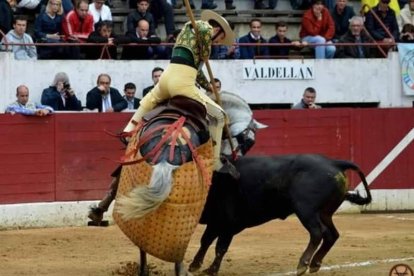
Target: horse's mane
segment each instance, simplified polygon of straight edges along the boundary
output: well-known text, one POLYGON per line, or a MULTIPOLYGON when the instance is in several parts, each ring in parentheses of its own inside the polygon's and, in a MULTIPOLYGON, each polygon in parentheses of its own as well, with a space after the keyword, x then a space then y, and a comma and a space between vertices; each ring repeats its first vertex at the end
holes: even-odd
POLYGON ((253 117, 253 114, 247 102, 242 98, 238 95, 234 93, 226 91, 221 91, 220 94, 223 109, 224 109, 229 117, 230 124, 230 128, 232 136, 236 136, 247 128, 253 117))

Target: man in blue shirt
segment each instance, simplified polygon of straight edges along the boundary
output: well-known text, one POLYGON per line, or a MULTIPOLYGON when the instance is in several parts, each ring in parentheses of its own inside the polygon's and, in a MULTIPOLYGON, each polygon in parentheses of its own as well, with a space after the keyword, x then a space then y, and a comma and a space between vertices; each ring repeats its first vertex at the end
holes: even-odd
POLYGON ((29 101, 29 90, 27 86, 23 85, 19 85, 16 90, 17 101, 7 106, 5 113, 9 113, 13 115, 17 113, 25 115, 44 116, 53 113, 53 108, 49 107, 51 106, 42 105, 29 101))

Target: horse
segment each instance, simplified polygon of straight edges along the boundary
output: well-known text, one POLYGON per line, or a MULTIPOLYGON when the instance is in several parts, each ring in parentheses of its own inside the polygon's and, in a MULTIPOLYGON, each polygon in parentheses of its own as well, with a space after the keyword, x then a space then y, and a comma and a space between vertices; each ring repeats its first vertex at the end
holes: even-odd
MULTIPOLYGON (((198 118, 206 118, 205 109, 200 108, 199 104, 194 102, 188 103, 187 99, 175 98, 167 106, 163 105, 144 117, 145 124, 137 128, 133 136, 140 139, 133 140, 129 143, 125 159, 125 165, 131 165, 141 162, 150 164, 152 168, 151 176, 144 185, 137 185, 125 193, 121 186, 118 191, 114 213, 114 217, 121 229, 140 249, 140 263, 139 276, 148 275, 146 244, 140 241, 136 241, 136 233, 130 233, 128 222, 147 218, 151 214, 160 209, 172 194, 174 179, 176 175, 172 173, 192 161, 198 164, 198 169, 203 171, 201 167, 203 161, 194 150, 198 147, 202 147, 209 139, 206 122, 198 118), (143 156, 136 160, 136 155, 143 156), (182 118, 189 118, 189 121, 182 118)), ((247 103, 237 95, 230 95, 224 94, 225 111, 229 110, 228 114, 233 124, 231 128, 236 139, 242 142, 239 150, 244 152, 247 148, 243 144, 254 145, 254 131, 264 126, 253 119, 251 110, 247 103)), ((175 270, 175 275, 189 275, 183 263, 183 253, 173 255, 170 259, 170 255, 162 259, 174 262, 175 270)), ((205 197, 199 212, 195 217, 193 228, 197 225, 205 202, 205 197)), ((192 232, 181 242, 185 245, 179 248, 185 250, 192 232)), ((205 180, 209 178, 205 167, 201 178, 205 180)), ((151 230, 141 226, 143 232, 151 230)), ((124 176, 123 176, 125 168, 123 168, 120 185, 124 176)), ((200 185, 194 182, 194 186, 200 185)))
POLYGON ((344 200, 359 205, 365 205, 370 203, 372 199, 364 174, 356 164, 343 160, 336 160, 316 154, 301 154, 299 155, 269 156, 246 156, 238 158, 233 164, 240 173, 240 178, 236 180, 219 173, 214 173, 206 204, 199 223, 207 225, 200 241, 201 245, 189 267, 190 272, 196 271, 201 268, 206 252, 213 241, 217 238, 214 260, 204 272, 209 275, 217 275, 222 261, 234 236, 247 228, 256 226, 277 218, 284 220, 291 214, 295 214, 310 234, 310 240, 297 265, 297 275, 302 275, 309 269, 310 273, 316 272, 320 269, 323 259, 339 237, 331 217, 344 200), (367 193, 365 198, 356 193, 348 192, 348 183, 344 172, 349 169, 357 172, 367 193))

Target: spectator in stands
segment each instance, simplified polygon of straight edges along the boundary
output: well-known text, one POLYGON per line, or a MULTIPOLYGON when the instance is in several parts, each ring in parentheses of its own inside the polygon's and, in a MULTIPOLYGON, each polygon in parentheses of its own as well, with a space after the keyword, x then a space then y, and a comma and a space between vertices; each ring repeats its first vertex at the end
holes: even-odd
POLYGON ((292 109, 318 109, 322 107, 316 104, 315 105, 316 95, 316 91, 313 87, 310 87, 306 88, 303 94, 303 96, 300 102, 292 107, 292 109))
POLYGON ((54 110, 65 111, 63 110, 78 111, 82 110, 81 102, 76 96, 74 91, 71 87, 69 79, 66 73, 60 72, 55 75, 52 85, 47 88, 43 90, 41 98, 41 104, 51 106, 54 110))
POLYGON ((164 71, 164 69, 159 67, 155 67, 152 71, 152 77, 153 85, 147 87, 143 89, 142 93, 142 97, 146 97, 144 96, 149 93, 159 81, 159 80, 161 76, 164 71))
POLYGON ((175 29, 175 25, 173 9, 170 3, 169 3, 165 0, 151 0, 151 4, 150 11, 154 17, 155 23, 155 28, 157 28, 158 21, 159 23, 162 17, 163 18, 165 28, 165 32, 167 36, 167 41, 173 36, 175 29))
POLYGON ((289 55, 290 50, 296 49, 300 50, 302 47, 307 46, 307 42, 303 41, 304 42, 298 41, 292 41, 288 38, 286 36, 288 28, 287 24, 282 21, 280 21, 275 24, 276 35, 272 37, 269 39, 269 43, 286 44, 286 47, 285 45, 281 46, 269 46, 269 56, 274 57, 288 57, 289 55))
MULTIPOLYGON (((157 28, 157 24, 163 16, 164 20, 165 29, 167 36, 167 40, 174 35, 175 28, 173 8, 172 5, 165 0, 150 0, 152 1, 147 1, 149 6, 150 3, 149 11, 153 17, 154 29, 157 28)), ((137 1, 139 2, 140 0, 130 0, 129 2, 130 8, 135 9, 137 6, 137 1)), ((134 29, 136 25, 136 22, 131 25, 128 25, 128 30, 134 29)), ((150 23, 150 28, 152 24, 151 21, 146 18, 150 23)), ((138 21, 139 18, 134 21, 138 21)))
MULTIPOLYGON (((63 0, 61 1, 62 3, 63 11, 64 15, 67 15, 70 11, 74 10, 74 6, 72 0, 63 0)), ((74 0, 73 0, 74 2, 76 1, 74 0)))
MULTIPOLYGON (((359 16, 353 16, 350 20, 349 26, 349 30, 339 39, 338 43, 364 43, 373 42, 371 38, 367 35, 364 29, 364 21, 363 17, 359 16)), ((353 45, 351 46, 338 46, 336 54, 336 58, 368 58, 372 56, 371 52, 371 46, 357 45, 353 45)))
MULTIPOLYGON (((399 40, 399 29, 398 24, 396 18, 395 12, 391 9, 389 7, 390 0, 381 0, 376 7, 372 8, 372 11, 376 13, 381 20, 382 24, 376 20, 371 11, 371 10, 366 14, 365 21, 365 26, 369 33, 375 40, 379 42, 388 43, 392 44, 399 40), (383 23, 390 33, 391 33, 392 37, 389 36, 382 26, 383 23)), ((389 46, 383 46, 384 50, 388 51, 390 49, 395 45, 391 45, 389 46)))
POLYGON ((212 10, 217 8, 217 4, 213 1, 215 0, 201 0, 201 9, 207 9, 212 10))
POLYGON ((126 83, 124 87, 124 98, 127 102, 128 106, 127 105, 127 109, 132 110, 136 109, 139 107, 140 99, 135 97, 136 91, 136 87, 134 83, 128 82, 130 83, 126 83))
POLYGON ((39 12, 42 5, 42 1, 40 0, 19 0, 21 1, 17 1, 16 10, 19 14, 32 14, 37 13, 39 12))
POLYGON ((127 16, 127 33, 135 33, 138 23, 141 19, 145 19, 149 24, 149 36, 155 35, 155 24, 154 19, 152 13, 148 12, 150 1, 148 0, 138 0, 136 3, 136 9, 127 16))
MULTIPOLYGON (((41 43, 63 43, 63 33, 62 29, 63 15, 63 11, 62 4, 61 0, 49 0, 45 9, 45 10, 38 15, 35 21, 35 36, 36 42, 41 43)), ((64 58, 68 56, 69 49, 65 47, 57 46, 37 46, 38 56, 39 59, 53 59, 64 58)))
POLYGON ((95 31, 97 29, 96 24, 101 21, 112 21, 112 15, 109 6, 105 5, 105 1, 103 0, 93 0, 93 3, 89 4, 89 13, 93 16, 94 26, 95 31))
POLYGON ((335 42, 349 30, 349 21, 355 14, 354 10, 351 6, 347 5, 348 1, 349 0, 336 0, 336 4, 335 6, 331 11, 331 15, 334 21, 335 25, 335 32, 334 39, 333 39, 335 42))
POLYGON ((120 44, 128 43, 130 40, 124 36, 118 36, 113 33, 113 25, 112 21, 101 21, 96 24, 96 30, 89 35, 87 42, 94 43, 107 44, 102 46, 89 46, 85 49, 86 59, 117 59, 117 45, 120 44))
POLYGON ((414 43, 414 25, 412 24, 408 23, 404 25, 401 32, 400 42, 407 43, 414 43))
MULTIPOLYGON (((33 44, 33 40, 32 40, 31 36, 26 33, 27 23, 27 19, 22 16, 15 16, 13 23, 13 30, 10 30, 2 40, 2 44, 9 43, 16 43, 29 44, 33 44)), ((12 46, 2 46, 2 50, 8 48, 13 51, 15 59, 18 60, 37 59, 37 53, 35 45, 14 45, 12 46)))
POLYGON ((276 8, 276 7, 278 0, 268 0, 268 6, 266 6, 263 2, 263 0, 254 0, 254 9, 272 9, 276 8))
MULTIPOLYGON (((302 20, 300 32, 299 37, 305 42, 309 44, 332 44, 332 39, 335 33, 335 25, 333 20, 327 8, 325 8, 323 4, 323 0, 312 0, 312 5, 304 14, 302 20)), ((333 58, 335 53, 336 49, 334 45, 320 45, 315 47, 315 59, 333 58)))
POLYGON ((166 54, 165 47, 160 45, 150 45, 153 44, 161 44, 161 39, 154 34, 149 36, 149 23, 144 18, 138 21, 136 29, 134 32, 128 32, 127 35, 129 42, 134 43, 143 44, 145 45, 129 46, 124 46, 121 59, 134 59, 139 60, 157 58, 164 59, 166 54))
POLYGON ((397 21, 399 26, 400 31, 402 31, 403 26, 406 24, 410 24, 414 25, 414 0, 410 0, 407 2, 409 3, 405 5, 403 9, 401 9, 400 13, 397 17, 397 21))
MULTIPOLYGON (((65 38, 68 42, 77 43, 84 43, 92 32, 93 31, 94 21, 93 16, 89 12, 89 5, 88 0, 77 0, 75 7, 76 9, 71 11, 65 16, 63 20, 62 27, 65 38)), ((71 47, 72 53, 73 58, 80 58, 80 51, 79 47, 71 47)))
POLYGON ((312 0, 290 0, 290 3, 293 10, 305 10, 309 9, 312 5, 312 0))
POLYGON ((236 6, 233 5, 233 0, 225 0, 225 9, 228 10, 232 10, 236 9, 236 6))
POLYGON ((267 43, 267 40, 261 36, 261 29, 262 23, 260 19, 252 19, 249 24, 250 28, 250 32, 244 36, 239 38, 239 43, 251 43, 256 45, 240 46, 240 59, 252 59, 256 57, 263 56, 268 56, 268 46, 260 46, 261 43, 267 43))
POLYGON ((100 112, 119 112, 125 109, 128 105, 126 101, 117 89, 110 87, 111 83, 111 77, 107 74, 100 74, 97 79, 97 86, 91 90, 87 94, 86 107, 90 110, 97 110, 100 112))
POLYGON ((29 90, 27 86, 23 85, 19 85, 16 90, 17 101, 11 104, 6 107, 5 113, 9 113, 13 115, 17 113, 20 114, 26 115, 45 116, 49 114, 53 113, 53 109, 49 106, 42 105, 29 101, 29 90))
MULTIPOLYGON (((239 39, 235 38, 234 45, 230 46, 222 45, 212 45, 210 57, 210 59, 239 59, 240 57, 240 50, 238 44, 237 46, 238 40, 239 39)), ((230 27, 234 32, 234 27, 235 27, 233 23, 229 22, 230 27)))
MULTIPOLYGON (((7 34, 13 27, 13 11, 12 7, 9 2, 11 0, 0 0, 0 30, 5 34, 7 34)), ((3 36, 0 32, 0 40, 1 38, 2 40, 3 36)))
MULTIPOLYGON (((181 3, 177 3, 177 1, 175 0, 171 0, 171 3, 174 9, 180 9, 184 6, 185 6, 184 0, 182 4, 181 3)), ((191 9, 195 9, 195 6, 193 0, 190 0, 189 2, 191 9)))

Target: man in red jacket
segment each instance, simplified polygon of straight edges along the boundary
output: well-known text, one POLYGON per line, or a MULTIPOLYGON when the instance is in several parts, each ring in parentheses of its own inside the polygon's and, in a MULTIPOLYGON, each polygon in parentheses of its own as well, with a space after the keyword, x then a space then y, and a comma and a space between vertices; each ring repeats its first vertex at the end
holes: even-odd
MULTIPOLYGON (((312 6, 303 15, 300 33, 300 38, 305 42, 309 44, 332 44, 331 40, 335 33, 335 24, 327 8, 325 8, 323 4, 323 0, 312 0, 312 6)), ((336 49, 334 45, 319 45, 315 47, 315 59, 333 58, 335 53, 336 49)))
POLYGON ((76 9, 71 11, 67 14, 62 22, 62 27, 66 40, 73 42, 85 42, 90 34, 93 30, 93 23, 94 25, 93 16, 89 12, 89 7, 88 0, 78 0, 76 3, 76 9))

